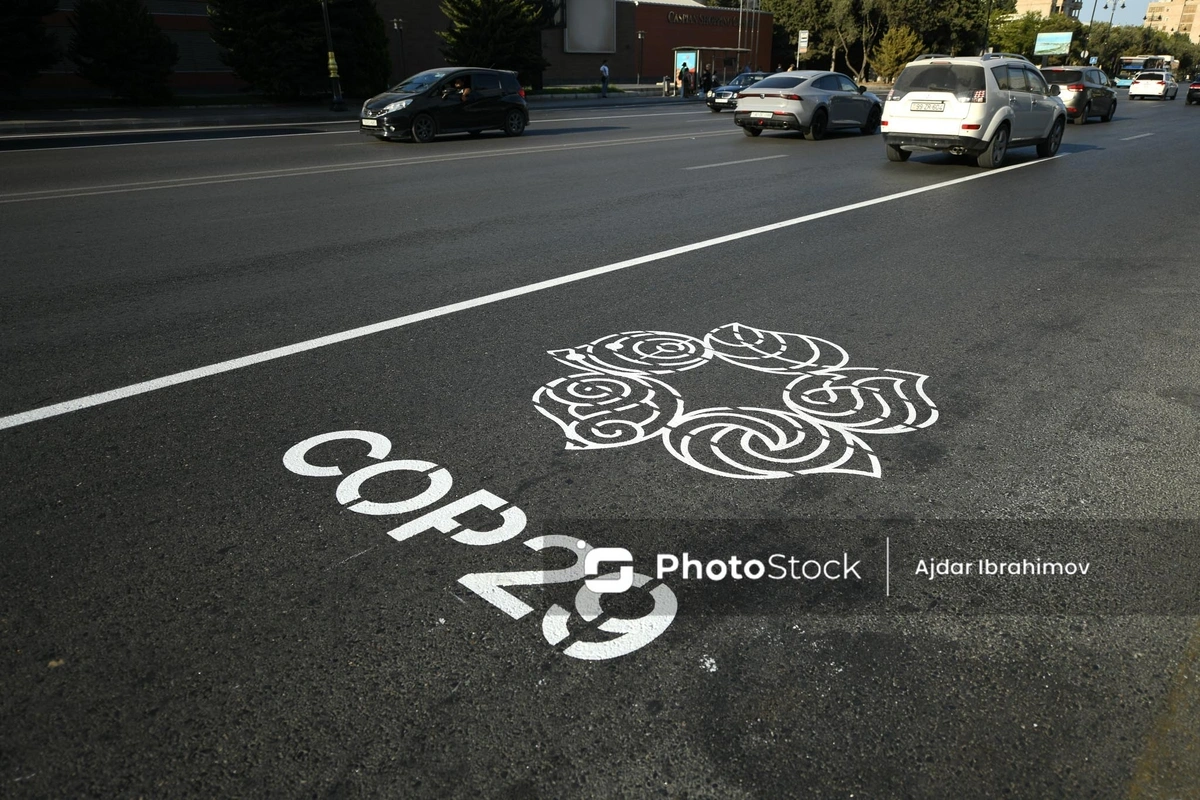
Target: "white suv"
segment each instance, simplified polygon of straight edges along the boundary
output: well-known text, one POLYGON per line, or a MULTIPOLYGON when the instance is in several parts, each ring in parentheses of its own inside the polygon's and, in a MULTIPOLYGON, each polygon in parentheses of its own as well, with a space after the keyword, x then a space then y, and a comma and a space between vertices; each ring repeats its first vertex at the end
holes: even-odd
POLYGON ((885 104, 881 124, 888 160, 905 162, 914 151, 939 151, 973 156, 980 167, 995 168, 1002 164, 1010 147, 1036 145, 1039 157, 1050 157, 1058 151, 1066 124, 1067 110, 1058 96, 1058 86, 1049 86, 1039 71, 1024 57, 1011 54, 988 54, 982 57, 922 56, 907 65, 894 84, 885 104))

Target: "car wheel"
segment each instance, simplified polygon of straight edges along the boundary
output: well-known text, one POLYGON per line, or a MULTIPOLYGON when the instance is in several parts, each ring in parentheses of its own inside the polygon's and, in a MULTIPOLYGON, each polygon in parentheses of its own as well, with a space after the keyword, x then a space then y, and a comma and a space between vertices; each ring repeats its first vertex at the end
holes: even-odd
POLYGON ((865 135, 873 135, 879 130, 882 113, 881 108, 877 106, 873 106, 868 116, 865 126, 860 129, 861 133, 865 135))
POLYGON ((436 125, 432 117, 427 114, 421 114, 414 118, 411 128, 412 139, 418 143, 428 143, 432 141, 436 134, 436 125))
POLYGON ((1009 127, 1006 123, 1001 125, 989 143, 987 149, 976 158, 977 165, 987 169, 993 169, 1001 166, 1007 153, 1010 134, 1009 127))
POLYGON ((1054 123, 1047 139, 1037 145, 1037 152, 1039 157, 1046 158, 1054 156, 1059 149, 1065 127, 1065 123, 1062 118, 1058 118, 1054 123))
POLYGON ((511 137, 520 136, 523 132, 526 126, 525 116, 518 109, 511 109, 505 114, 503 131, 505 135, 511 137))
POLYGON ((742 127, 743 133, 747 136, 756 137, 760 135, 762 131, 761 129, 749 127, 742 127))
POLYGON ((896 162, 904 162, 908 160, 912 153, 889 144, 885 144, 885 150, 889 161, 896 162))
POLYGON ((1091 112, 1090 103, 1086 103, 1080 116, 1072 121, 1076 124, 1081 125, 1086 125, 1091 112))
POLYGON ((1110 122, 1114 118, 1117 107, 1117 101, 1114 99, 1111 103, 1109 108, 1106 114, 1101 118, 1103 122, 1110 122))
POLYGON ((828 120, 827 112, 823 109, 818 109, 815 113, 809 126, 804 135, 807 140, 812 141, 817 141, 823 139, 827 130, 828 120))

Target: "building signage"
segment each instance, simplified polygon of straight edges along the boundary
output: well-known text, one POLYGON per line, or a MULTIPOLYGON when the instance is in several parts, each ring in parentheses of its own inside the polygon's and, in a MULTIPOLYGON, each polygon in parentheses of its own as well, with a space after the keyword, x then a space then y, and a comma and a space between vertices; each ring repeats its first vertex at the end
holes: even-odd
POLYGON ((737 24, 737 20, 731 16, 725 16, 701 13, 684 13, 669 11, 667 15, 667 22, 673 24, 691 24, 715 26, 731 27, 737 24))

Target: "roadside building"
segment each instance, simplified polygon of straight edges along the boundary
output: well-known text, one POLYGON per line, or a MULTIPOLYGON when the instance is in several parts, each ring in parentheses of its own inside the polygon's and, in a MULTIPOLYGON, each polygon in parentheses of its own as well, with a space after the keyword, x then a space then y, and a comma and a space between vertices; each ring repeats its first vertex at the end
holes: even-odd
MULTIPOLYGON (((731 75, 745 67, 770 68, 772 15, 757 9, 758 0, 744 0, 744 9, 711 8, 693 0, 559 0, 554 26, 541 31, 543 55, 550 64, 543 77, 544 83, 598 83, 599 65, 607 57, 613 83, 652 82, 674 73, 674 52, 684 48, 697 52, 718 76, 731 75)), ((156 23, 179 46, 180 58, 171 82, 175 91, 234 91, 246 87, 220 59, 219 49, 212 40, 206 0, 145 0, 156 23)), ((376 7, 387 28, 393 82, 418 71, 446 65, 438 34, 450 24, 440 8, 440 0, 376 0, 376 7)), ((40 76, 31 88, 35 90, 87 90, 88 84, 74 74, 74 66, 65 59, 40 76)), ((61 0, 55 13, 46 18, 47 26, 65 52, 71 36, 70 16, 75 0, 61 0)))
POLYGON ((1144 20, 1144 26, 1156 30, 1162 31, 1168 34, 1181 33, 1188 36, 1193 43, 1200 43, 1200 30, 1195 26, 1197 9, 1200 5, 1200 0, 1159 0, 1149 3, 1144 20))
POLYGON ((1037 12, 1043 17, 1048 17, 1057 14, 1064 14, 1070 17, 1079 18, 1085 0, 1017 0, 1015 15, 1019 17, 1029 12, 1037 12))

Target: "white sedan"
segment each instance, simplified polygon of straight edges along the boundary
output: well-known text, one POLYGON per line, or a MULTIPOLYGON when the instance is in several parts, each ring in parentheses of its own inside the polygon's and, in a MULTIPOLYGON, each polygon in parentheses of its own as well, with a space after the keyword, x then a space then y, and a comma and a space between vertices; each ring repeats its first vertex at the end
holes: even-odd
POLYGON ((1134 78, 1129 88, 1129 99, 1133 100, 1142 98, 1175 99, 1179 90, 1179 85, 1169 72, 1139 72, 1134 78))
POLYGON ((741 90, 738 96, 734 122, 749 136, 758 136, 765 130, 789 130, 802 132, 809 141, 822 139, 828 130, 856 129, 865 134, 877 133, 882 113, 882 100, 841 73, 821 71, 801 70, 778 73, 741 90))

